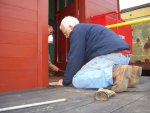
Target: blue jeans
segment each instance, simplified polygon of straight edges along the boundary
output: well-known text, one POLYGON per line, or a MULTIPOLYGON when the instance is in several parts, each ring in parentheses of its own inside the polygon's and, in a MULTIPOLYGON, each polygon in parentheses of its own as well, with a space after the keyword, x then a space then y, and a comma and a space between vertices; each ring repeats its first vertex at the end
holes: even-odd
POLYGON ((77 88, 104 88, 113 84, 113 79, 112 75, 113 69, 115 66, 120 64, 125 65, 129 64, 129 62, 130 58, 120 53, 111 53, 111 54, 99 56, 94 58, 83 66, 74 76, 72 82, 73 86, 77 88))

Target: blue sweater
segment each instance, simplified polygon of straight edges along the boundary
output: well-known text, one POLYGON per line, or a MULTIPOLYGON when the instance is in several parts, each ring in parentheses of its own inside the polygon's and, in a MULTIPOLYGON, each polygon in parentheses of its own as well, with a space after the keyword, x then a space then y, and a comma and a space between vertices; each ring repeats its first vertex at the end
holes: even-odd
POLYGON ((80 24, 76 25, 70 34, 70 48, 67 60, 67 66, 64 74, 63 83, 64 85, 68 85, 72 83, 72 79, 75 74, 80 70, 83 65, 92 59, 98 56, 103 55, 109 54, 117 51, 124 50, 128 50, 130 49, 128 44, 116 34, 112 31, 111 30, 104 27, 104 26, 92 24, 80 24))

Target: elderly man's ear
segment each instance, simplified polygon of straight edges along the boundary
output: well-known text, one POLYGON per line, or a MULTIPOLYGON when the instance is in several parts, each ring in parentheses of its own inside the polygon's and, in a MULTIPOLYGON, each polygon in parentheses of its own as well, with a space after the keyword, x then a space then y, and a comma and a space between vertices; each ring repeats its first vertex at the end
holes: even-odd
POLYGON ((70 25, 69 24, 69 27, 72 31, 74 27, 70 25))

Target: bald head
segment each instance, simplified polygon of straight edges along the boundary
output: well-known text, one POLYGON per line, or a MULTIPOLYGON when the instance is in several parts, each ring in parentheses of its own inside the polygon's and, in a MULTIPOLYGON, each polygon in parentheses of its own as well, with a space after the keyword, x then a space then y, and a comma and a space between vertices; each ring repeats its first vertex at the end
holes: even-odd
POLYGON ((65 17, 63 20, 62 20, 60 25, 60 29, 67 39, 68 38, 69 38, 70 33, 73 29, 75 25, 76 27, 76 25, 80 23, 79 22, 77 18, 70 16, 65 17))
POLYGON ((69 27, 70 26, 74 27, 75 25, 79 24, 79 20, 77 18, 70 16, 65 17, 63 20, 62 20, 60 25, 60 29, 69 27))

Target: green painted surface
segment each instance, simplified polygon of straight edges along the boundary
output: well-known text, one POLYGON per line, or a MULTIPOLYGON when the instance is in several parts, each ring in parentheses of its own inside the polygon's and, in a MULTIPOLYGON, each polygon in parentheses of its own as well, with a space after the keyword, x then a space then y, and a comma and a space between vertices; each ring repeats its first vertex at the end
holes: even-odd
POLYGON ((67 5, 71 4, 73 1, 71 0, 67 0, 67 5))
MULTIPOLYGON (((59 0, 59 10, 62 10, 65 6, 65 0, 59 0)), ((67 6, 73 2, 73 0, 67 0, 66 2, 67 6)))
MULTIPOLYGON (((49 6, 48 19, 53 21, 54 23, 55 20, 55 16, 54 11, 55 13, 54 9, 55 11, 55 3, 54 2, 56 1, 53 0, 49 0, 49 5, 48 3, 49 6)), ((54 61, 54 55, 55 57, 54 53, 55 53, 54 47, 54 43, 48 43, 48 47, 49 51, 52 61, 54 61)), ((65 0, 59 0, 59 10, 62 10, 64 8, 65 4, 65 0)), ((73 1, 74 0, 67 0, 66 3, 67 1, 67 5, 71 4, 73 1)))
POLYGON ((49 19, 55 20, 54 19, 55 16, 54 15, 54 8, 55 10, 54 5, 55 7, 54 2, 54 0, 49 0, 49 19))
POLYGON ((50 56, 52 61, 54 61, 54 44, 53 43, 49 43, 48 46, 50 56))
POLYGON ((65 0, 59 0, 59 10, 62 10, 64 8, 65 4, 65 0))

